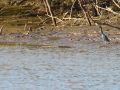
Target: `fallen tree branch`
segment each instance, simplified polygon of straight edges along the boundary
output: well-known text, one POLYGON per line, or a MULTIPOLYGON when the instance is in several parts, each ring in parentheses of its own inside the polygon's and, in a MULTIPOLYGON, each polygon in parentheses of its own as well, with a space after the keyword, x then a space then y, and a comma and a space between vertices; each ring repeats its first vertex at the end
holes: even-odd
POLYGON ((116 0, 112 0, 115 5, 119 8, 120 8, 120 7, 117 3, 117 2, 114 1, 116 0))
POLYGON ((114 11, 110 8, 103 8, 97 5, 95 6, 103 10, 105 10, 112 13, 116 15, 120 15, 120 13, 118 13, 114 11))

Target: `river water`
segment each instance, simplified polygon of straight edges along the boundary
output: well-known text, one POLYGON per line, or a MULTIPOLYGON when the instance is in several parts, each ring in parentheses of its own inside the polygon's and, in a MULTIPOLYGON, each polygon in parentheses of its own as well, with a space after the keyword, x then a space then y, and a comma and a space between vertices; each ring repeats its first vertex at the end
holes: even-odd
POLYGON ((67 48, 35 48, 31 47, 13 46, 1 46, 0 49, 0 90, 120 90, 120 46, 103 47, 101 48, 96 45, 92 44, 79 44, 75 46, 77 47, 67 48))

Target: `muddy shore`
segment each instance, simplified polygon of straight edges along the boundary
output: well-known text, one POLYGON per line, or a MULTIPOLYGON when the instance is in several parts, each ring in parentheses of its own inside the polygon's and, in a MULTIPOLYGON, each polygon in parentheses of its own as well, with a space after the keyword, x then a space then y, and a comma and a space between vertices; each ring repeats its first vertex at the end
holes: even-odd
MULTIPOLYGON (((73 47, 70 45, 73 45, 77 43, 78 42, 89 44, 90 43, 98 43, 96 44, 100 45, 104 43, 102 39, 101 38, 100 31, 99 27, 95 26, 65 26, 59 27, 61 26, 55 27, 49 26, 43 26, 38 28, 33 31, 27 31, 23 33, 19 32, 15 33, 4 34, 0 35, 0 45, 26 45, 30 46, 34 45, 39 46, 43 45, 49 47, 59 46, 60 47, 65 46, 66 48, 73 47)), ((111 42, 109 43, 112 45, 120 44, 120 29, 119 25, 114 25, 114 27, 106 26, 105 25, 101 27, 103 27, 103 31, 108 34, 109 37, 111 42)))

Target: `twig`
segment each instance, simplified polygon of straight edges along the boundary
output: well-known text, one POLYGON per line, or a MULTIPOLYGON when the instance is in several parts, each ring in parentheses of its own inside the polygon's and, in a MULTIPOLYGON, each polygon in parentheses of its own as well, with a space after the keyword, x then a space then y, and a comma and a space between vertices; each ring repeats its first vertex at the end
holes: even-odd
MULTIPOLYGON (((63 22, 63 20, 57 17, 52 17, 57 19, 61 22, 63 22)), ((46 15, 50 17, 52 16, 48 15, 46 15)))
POLYGON ((72 5, 71 8, 70 15, 70 19, 72 17, 72 13, 74 5, 76 1, 77 0, 74 0, 72 5))
POLYGON ((120 3, 120 0, 117 0, 118 3, 120 3))
POLYGON ((48 16, 46 19, 41 22, 41 24, 45 24, 46 22, 49 18, 48 16))
POLYGON ((42 21, 43 23, 43 19, 41 18, 37 15, 38 19, 42 21))
POLYGON ((69 12, 67 12, 63 14, 63 18, 65 18, 68 13, 69 12))
POLYGON ((86 19, 87 19, 88 22, 91 27, 91 24, 88 13, 86 11, 84 6, 82 5, 81 0, 78 0, 78 2, 81 8, 82 9, 86 19))
POLYGON ((98 0, 95 0, 95 4, 94 6, 97 11, 97 13, 100 17, 101 16, 99 10, 99 9, 96 5, 98 5, 98 0))
POLYGON ((47 4, 46 6, 46 2, 47 1, 43 0, 45 7, 47 14, 49 14, 47 4))
POLYGON ((24 31, 26 31, 27 27, 27 23, 25 23, 24 27, 24 31))
POLYGON ((110 8, 103 8, 97 5, 96 4, 97 7, 103 10, 105 10, 112 13, 116 15, 120 15, 120 13, 115 12, 110 8))
POLYGON ((116 0, 112 0, 115 5, 119 8, 120 8, 120 6, 114 1, 116 0))
POLYGON ((56 26, 56 21, 54 17, 53 16, 53 12, 52 14, 51 8, 49 4, 48 0, 45 1, 47 2, 45 2, 47 6, 52 19, 54 26, 56 26))

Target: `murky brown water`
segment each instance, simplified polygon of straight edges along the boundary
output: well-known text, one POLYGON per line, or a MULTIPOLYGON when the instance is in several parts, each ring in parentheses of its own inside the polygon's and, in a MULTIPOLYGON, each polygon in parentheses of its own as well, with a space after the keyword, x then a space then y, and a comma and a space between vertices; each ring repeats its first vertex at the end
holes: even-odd
POLYGON ((76 43, 76 47, 70 48, 36 48, 17 46, 1 46, 0 49, 0 90, 120 90, 120 46, 113 46, 109 48, 103 47, 104 48, 99 48, 99 46, 95 44, 82 44, 78 43, 77 45, 76 43))

